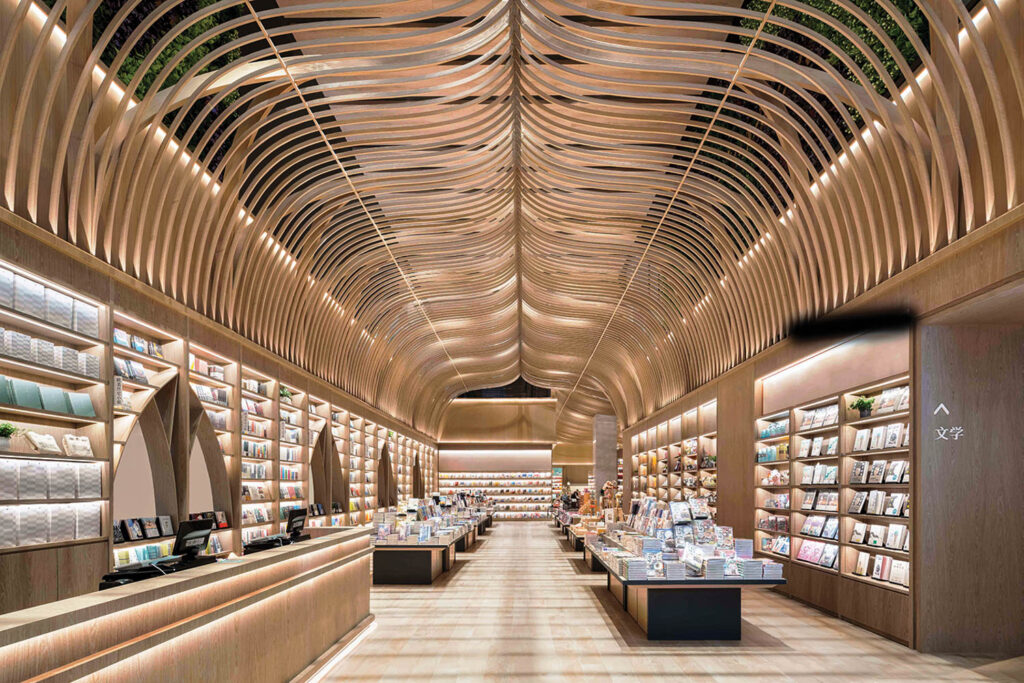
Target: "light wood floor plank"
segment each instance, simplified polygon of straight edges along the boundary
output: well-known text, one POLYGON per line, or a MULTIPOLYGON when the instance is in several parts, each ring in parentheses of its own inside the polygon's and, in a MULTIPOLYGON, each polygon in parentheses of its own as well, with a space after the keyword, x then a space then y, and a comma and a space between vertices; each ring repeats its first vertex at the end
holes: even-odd
POLYGON ((378 628, 325 678, 330 681, 486 681, 511 680, 648 682, 656 680, 729 681, 875 681, 994 680, 975 670, 987 666, 998 672, 997 680, 1013 680, 1014 673, 995 668, 992 660, 926 656, 765 589, 743 592, 743 639, 737 642, 651 643, 606 591, 604 576, 586 571, 580 553, 571 551, 550 522, 497 523, 472 551, 459 554, 456 568, 429 587, 374 587, 371 606, 378 628))

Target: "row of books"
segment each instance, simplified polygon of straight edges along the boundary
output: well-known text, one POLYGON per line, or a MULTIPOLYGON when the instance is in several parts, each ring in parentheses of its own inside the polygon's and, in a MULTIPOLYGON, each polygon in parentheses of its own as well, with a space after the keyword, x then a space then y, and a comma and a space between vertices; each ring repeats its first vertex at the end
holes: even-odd
POLYGON ((240 402, 242 412, 244 413, 266 418, 271 416, 264 410, 262 402, 258 402, 246 397, 242 397, 240 402))
POLYGON ((904 386, 891 388, 884 390, 878 398, 877 404, 874 408, 874 412, 879 415, 895 412, 901 412, 909 409, 910 399, 910 387, 906 385, 904 386))
POLYGON ((838 425, 839 415, 839 408, 838 404, 831 404, 826 406, 820 407, 812 410, 804 411, 799 430, 807 430, 833 426, 838 425))
POLYGON ((0 375, 0 404, 6 404, 33 410, 44 410, 83 417, 95 417, 96 413, 89 393, 69 392, 53 386, 41 385, 33 381, 7 377, 0 375))
POLYGON ((854 442, 852 452, 856 453, 877 450, 901 448, 909 447, 910 437, 909 424, 897 423, 877 426, 871 429, 860 429, 855 432, 854 442))
POLYGON ((287 423, 282 422, 280 426, 280 440, 284 442, 295 444, 299 444, 301 440, 301 430, 297 428, 287 426, 287 423))
POLYGON ((266 442, 257 442, 248 440, 244 438, 242 440, 242 457, 258 459, 271 459, 271 453, 270 444, 266 442))
POLYGON ((99 537, 101 533, 101 503, 78 503, 66 505, 26 505, 0 506, 0 548, 17 547, 99 537))
POLYGON ((242 497, 244 502, 255 502, 272 501, 272 496, 270 489, 263 483, 250 483, 242 483, 242 497))
POLYGON ((36 453, 51 455, 65 455, 69 457, 84 458, 90 458, 94 457, 90 439, 86 436, 69 433, 61 434, 61 443, 63 447, 59 444, 53 434, 45 432, 40 432, 30 429, 24 429, 23 434, 36 453))
POLYGON ((838 480, 838 465, 827 464, 823 463, 817 463, 813 467, 809 465, 804 467, 801 474, 801 484, 808 485, 825 485, 836 484, 838 480))
POLYGON ((126 359, 114 356, 113 360, 115 376, 140 384, 149 385, 149 380, 148 375, 144 367, 139 361, 132 359, 126 359))
POLYGON ((212 363, 201 357, 197 357, 194 353, 189 352, 189 370, 206 376, 219 381, 226 381, 225 367, 218 364, 212 363))
POLYGON ((757 521, 757 528, 761 530, 785 533, 789 533, 789 519, 788 515, 765 514, 759 517, 757 521))
POLYGON ((790 493, 776 493, 767 496, 762 507, 787 510, 790 508, 790 493))
POLYGON ((23 314, 78 333, 92 337, 99 337, 99 308, 90 303, 74 298, 54 288, 50 287, 0 266, 0 306, 12 309, 23 314))
POLYGON ((290 462, 301 462, 302 458, 301 449, 293 447, 283 446, 280 449, 280 460, 290 462))
POLYGON ((909 461, 903 460, 888 461, 884 460, 875 460, 870 463, 863 461, 855 461, 852 466, 849 479, 849 484, 892 484, 909 482, 909 461))
POLYGON ((790 552, 790 538, 787 536, 779 536, 769 537, 765 536, 760 538, 760 550, 763 552, 770 552, 775 554, 788 556, 790 552))
POLYGON ((203 384, 195 383, 191 383, 192 388, 200 400, 208 403, 212 403, 226 407, 228 406, 228 389, 212 387, 203 384))
POLYGON ((852 574, 859 576, 870 577, 876 580, 886 582, 905 587, 910 587, 910 566, 908 561, 895 559, 885 555, 873 555, 862 551, 858 553, 852 574))
POLYGON ((812 490, 805 492, 801 504, 801 510, 812 510, 832 512, 837 512, 839 507, 839 492, 834 490, 822 490, 818 491, 812 490))
POLYGON ((302 486, 295 484, 284 484, 279 484, 280 497, 283 499, 290 499, 294 500, 303 498, 302 486))
POLYGON ((151 340, 147 340, 138 335, 132 334, 122 329, 115 326, 113 329, 113 342, 118 345, 123 347, 130 348, 139 353, 162 359, 164 358, 162 344, 151 340))
POLYGON ((261 506, 246 506, 242 508, 242 525, 262 523, 269 523, 272 521, 270 516, 269 509, 261 506))
POLYGON ((0 459, 0 500, 32 500, 93 499, 102 497, 102 464, 96 463, 0 459))
POLYGON ((271 394, 273 386, 272 381, 264 381, 255 379, 243 378, 241 381, 242 389, 250 393, 271 398, 271 394))
POLYGON ((298 481, 301 477, 301 472, 297 467, 291 466, 280 466, 280 479, 288 481, 298 481))
POLYGON ((803 535, 819 537, 834 540, 838 540, 839 526, 839 517, 819 515, 809 515, 805 519, 800 532, 803 535))
POLYGON ((890 493, 878 490, 869 491, 857 491, 852 498, 848 511, 849 514, 863 514, 881 516, 909 516, 909 494, 903 493, 890 493))
POLYGON ((797 457, 802 458, 837 455, 839 450, 839 435, 835 435, 827 437, 821 436, 816 436, 811 439, 802 439, 800 446, 800 450, 797 457))
MULTIPOLYGON (((148 563, 170 555, 173 549, 174 540, 160 542, 125 548, 114 548, 114 559, 115 567, 120 567, 132 564, 148 563)), ((211 535, 208 545, 202 554, 218 554, 224 551, 220 538, 215 535, 211 535)))
POLYGON ((0 355, 66 372, 75 373, 98 379, 100 375, 100 359, 94 355, 54 343, 48 340, 34 337, 15 330, 0 327, 0 355))
POLYGON ((228 430, 229 428, 228 414, 213 410, 207 409, 205 412, 213 428, 219 430, 228 430))
POLYGON ((247 417, 243 417, 242 422, 242 431, 244 435, 262 438, 269 438, 269 427, 267 423, 257 420, 252 419, 247 417))
POLYGON ((156 538, 174 536, 175 532, 170 516, 163 515, 150 517, 130 518, 115 521, 112 528, 112 542, 116 544, 156 538))
POLYGON ((835 544, 809 540, 801 540, 796 559, 830 569, 836 568, 839 552, 839 546, 835 544))
POLYGON ((246 479, 265 480, 269 479, 267 466, 262 463, 254 463, 243 461, 241 464, 241 478, 246 479))
POLYGON ((895 523, 887 525, 868 524, 858 521, 854 526, 849 540, 850 544, 862 544, 875 547, 883 547, 893 550, 909 552, 909 531, 906 525, 895 523))

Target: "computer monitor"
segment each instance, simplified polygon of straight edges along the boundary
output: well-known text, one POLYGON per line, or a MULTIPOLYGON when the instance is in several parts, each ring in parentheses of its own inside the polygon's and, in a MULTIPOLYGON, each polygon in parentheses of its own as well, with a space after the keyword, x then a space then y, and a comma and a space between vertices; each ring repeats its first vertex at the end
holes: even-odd
POLYGON ((212 531, 215 525, 215 519, 197 519, 184 521, 179 524, 172 552, 173 555, 193 558, 206 549, 212 531))
POLYGON ((286 521, 286 532, 293 537, 301 535, 304 529, 307 517, 307 513, 305 509, 299 508, 288 509, 286 521))

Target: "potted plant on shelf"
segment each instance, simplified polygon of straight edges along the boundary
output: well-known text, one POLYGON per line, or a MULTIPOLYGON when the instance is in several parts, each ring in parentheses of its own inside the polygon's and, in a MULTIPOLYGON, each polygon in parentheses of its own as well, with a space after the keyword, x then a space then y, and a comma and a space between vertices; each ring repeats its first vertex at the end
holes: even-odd
POLYGON ((870 417, 875 399, 873 398, 858 397, 855 401, 850 404, 849 408, 858 410, 861 418, 865 418, 870 417))
POLYGON ((2 422, 0 425, 0 450, 10 450, 11 446, 11 438, 18 433, 18 429, 10 422, 2 422))
POLYGON ((291 405, 292 393, 288 388, 282 386, 279 390, 279 395, 281 402, 291 405))

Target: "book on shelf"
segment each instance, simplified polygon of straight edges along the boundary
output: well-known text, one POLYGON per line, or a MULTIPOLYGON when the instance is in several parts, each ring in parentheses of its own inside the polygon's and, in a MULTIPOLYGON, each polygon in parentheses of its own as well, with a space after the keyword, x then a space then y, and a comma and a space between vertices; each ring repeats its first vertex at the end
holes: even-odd
POLYGON ((868 463, 861 460, 857 460, 852 463, 848 484, 863 484, 867 483, 868 473, 868 463))
POLYGON ((821 515, 810 515, 805 520, 800 532, 802 535, 815 536, 821 536, 825 521, 825 517, 821 515))
POLYGON ((799 549, 797 552, 797 559, 806 562, 813 564, 817 564, 820 560, 822 554, 825 548, 825 543, 817 541, 802 540, 799 549))
POLYGON ((885 508, 885 491, 873 490, 868 493, 867 497, 866 514, 871 515, 881 515, 885 508))
POLYGON ((874 558, 874 562, 871 577, 874 579, 882 581, 888 581, 890 575, 891 569, 892 558, 886 555, 876 555, 874 558))
POLYGON ((868 492, 864 491, 858 491, 853 494, 848 510, 848 514, 861 514, 863 513, 868 496, 868 492))
POLYGON ((806 485, 814 483, 814 478, 816 474, 816 468, 814 467, 805 466, 802 471, 801 476, 801 484, 806 485))
POLYGON ((851 534, 849 541, 852 544, 861 544, 865 542, 867 535, 867 524, 863 522, 855 522, 851 534))
POLYGON ((831 569, 835 568, 839 553, 839 546, 835 544, 822 544, 824 545, 820 560, 818 561, 819 566, 831 569))
POLYGON ((803 499, 801 505, 801 510, 810 510, 814 508, 814 506, 818 492, 814 490, 804 492, 803 499))
POLYGON ((867 536, 864 543, 869 546, 878 547, 884 546, 887 529, 884 525, 873 524, 869 526, 867 536))
POLYGON ((882 513, 886 516, 901 516, 904 511, 908 496, 903 493, 894 493, 885 496, 882 513))
POLYGON ((828 539, 837 540, 838 538, 839 522, 839 517, 830 516, 826 520, 821 532, 821 536, 828 539))
POLYGON ((818 496, 818 499, 815 506, 815 510, 831 512, 835 512, 838 511, 838 505, 839 495, 837 491, 821 491, 818 496))
POLYGON ((906 525, 900 524, 889 524, 884 544, 886 548, 894 550, 901 550, 906 542, 907 534, 907 529, 906 525))
POLYGON ((902 440, 902 435, 903 423, 893 423, 886 426, 884 445, 884 449, 892 449, 899 448, 902 440))
POLYGON ((884 478, 887 461, 885 460, 877 460, 872 461, 868 476, 867 483, 872 484, 882 483, 884 478))
POLYGON ((869 553, 862 551, 857 553, 857 557, 853 571, 853 574, 859 576, 867 576, 869 571, 871 557, 869 553))
POLYGON ((904 460, 895 460, 889 462, 886 468, 884 478, 884 483, 900 483, 909 465, 909 462, 904 460))
POLYGON ((838 453, 839 437, 837 436, 832 436, 827 439, 825 443, 824 454, 827 455, 835 455, 838 453))
POLYGON ((885 442, 886 426, 876 426, 871 431, 869 450, 878 450, 884 448, 885 442))
POLYGON ((807 439, 801 439, 800 450, 797 457, 804 458, 809 457, 812 445, 811 441, 807 439))
POLYGON ((858 429, 855 434, 854 443, 852 448, 853 452, 863 452, 868 450, 871 439, 871 429, 858 429))

